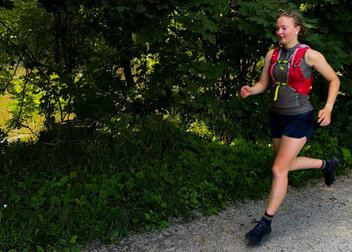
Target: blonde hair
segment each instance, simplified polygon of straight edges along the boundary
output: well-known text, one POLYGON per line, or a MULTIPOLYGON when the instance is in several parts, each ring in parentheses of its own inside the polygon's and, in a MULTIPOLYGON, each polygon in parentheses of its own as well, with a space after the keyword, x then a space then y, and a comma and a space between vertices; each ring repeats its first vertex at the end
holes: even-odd
POLYGON ((307 29, 303 24, 303 20, 300 14, 297 12, 293 10, 283 11, 282 9, 278 14, 277 19, 284 16, 285 17, 289 17, 293 19, 295 27, 300 26, 301 28, 298 34, 298 37, 299 39, 304 37, 307 33, 307 29))

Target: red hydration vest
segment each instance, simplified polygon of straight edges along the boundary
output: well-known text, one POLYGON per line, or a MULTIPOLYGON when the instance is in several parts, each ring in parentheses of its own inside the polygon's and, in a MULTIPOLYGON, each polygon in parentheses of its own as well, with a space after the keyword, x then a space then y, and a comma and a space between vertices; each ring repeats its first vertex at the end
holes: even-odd
MULTIPOLYGON (((310 47, 304 44, 300 44, 295 50, 288 62, 288 85, 298 93, 303 95, 307 95, 311 91, 313 82, 313 72, 310 79, 305 78, 300 66, 302 58, 304 54, 310 47)), ((269 68, 269 74, 271 78, 273 87, 276 84, 286 85, 286 83, 277 83, 274 77, 273 72, 274 67, 278 60, 280 56, 282 48, 281 46, 277 46, 274 50, 272 56, 269 68)))

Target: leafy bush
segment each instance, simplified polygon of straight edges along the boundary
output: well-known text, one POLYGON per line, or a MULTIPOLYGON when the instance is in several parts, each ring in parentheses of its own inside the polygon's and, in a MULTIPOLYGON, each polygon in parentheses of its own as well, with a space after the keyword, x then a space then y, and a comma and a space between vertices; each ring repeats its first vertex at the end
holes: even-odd
MULTIPOLYGON (((53 128, 42 133, 41 141, 34 143, 15 142, 8 145, 0 157, 2 165, 0 183, 2 197, 0 203, 0 248, 34 249, 38 247, 47 250, 70 248, 79 249, 79 245, 91 241, 100 240, 106 243, 114 243, 135 232, 142 232, 154 229, 161 229, 169 225, 168 220, 172 216, 186 219, 191 218, 195 210, 208 214, 213 214, 224 208, 228 200, 236 201, 240 199, 261 197, 269 192, 271 183, 271 165, 275 154, 268 140, 248 141, 242 138, 237 138, 229 145, 214 139, 214 135, 210 134, 205 124, 201 123, 199 127, 192 126, 192 132, 188 131, 176 117, 151 116, 140 120, 127 115, 120 119, 112 122, 110 127, 102 128, 97 131, 70 126, 53 128)), ((328 137, 323 129, 319 131, 304 150, 303 154, 320 157, 336 155, 340 158, 337 138, 328 137)), ((319 171, 304 171, 290 174, 290 183, 297 186, 303 185, 309 178, 322 177, 319 171)), ((349 162, 348 153, 345 149, 345 159, 349 162)))

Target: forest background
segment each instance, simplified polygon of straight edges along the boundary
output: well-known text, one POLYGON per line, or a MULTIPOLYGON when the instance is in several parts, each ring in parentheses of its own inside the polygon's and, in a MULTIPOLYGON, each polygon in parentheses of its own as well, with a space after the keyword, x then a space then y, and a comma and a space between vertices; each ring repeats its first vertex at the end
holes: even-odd
MULTIPOLYGON (((208 214, 216 214, 228 204, 247 198, 257 198, 267 194, 270 189, 271 167, 274 153, 270 142, 267 116, 270 105, 270 94, 266 92, 258 96, 241 99, 238 92, 243 85, 252 85, 259 78, 265 53, 277 44, 275 33, 275 20, 279 9, 295 9, 302 13, 309 31, 308 36, 302 41, 323 54, 341 79, 341 88, 333 113, 331 126, 321 128, 317 124, 312 138, 301 154, 323 158, 337 156, 342 162, 340 173, 345 173, 352 164, 351 150, 352 142, 352 63, 351 59, 352 43, 352 2, 345 0, 309 0, 305 1, 261 0, 240 1, 236 0, 94 0, 0 0, 0 100, 10 115, 1 129, 0 180, 0 249, 15 251, 47 251, 54 250, 77 251, 89 242, 117 243, 129 235, 167 227, 172 216, 186 221, 199 211, 208 214), (16 129, 29 131, 30 137, 21 140, 6 141, 16 129)), ((316 111, 324 106, 329 84, 317 73, 310 99, 316 111)), ((302 186, 314 178, 321 177, 321 173, 312 170, 292 173, 289 178, 292 186, 302 186)))

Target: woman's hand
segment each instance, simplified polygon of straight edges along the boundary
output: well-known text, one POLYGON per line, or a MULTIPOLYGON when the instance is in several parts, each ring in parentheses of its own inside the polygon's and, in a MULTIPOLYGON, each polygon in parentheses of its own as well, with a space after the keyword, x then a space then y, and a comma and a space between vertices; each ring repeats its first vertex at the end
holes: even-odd
POLYGON ((252 87, 251 87, 247 85, 245 87, 244 85, 241 89, 240 93, 242 98, 246 98, 247 97, 253 93, 252 87))
POLYGON ((318 122, 320 125, 321 126, 326 126, 330 124, 331 120, 331 108, 327 107, 324 107, 323 109, 319 111, 318 116, 318 122))
POLYGON ((255 95, 264 92, 269 82, 270 78, 268 69, 269 69, 270 62, 274 49, 272 49, 267 53, 265 57, 264 64, 259 82, 255 83, 252 87, 247 85, 243 86, 240 91, 240 94, 242 98, 246 98, 251 95, 255 95))

